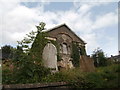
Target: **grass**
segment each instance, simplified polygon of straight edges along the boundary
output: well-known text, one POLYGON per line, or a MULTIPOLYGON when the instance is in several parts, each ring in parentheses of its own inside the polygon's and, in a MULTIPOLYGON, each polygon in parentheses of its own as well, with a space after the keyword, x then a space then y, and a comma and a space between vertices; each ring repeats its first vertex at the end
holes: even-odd
POLYGON ((72 87, 79 88, 118 88, 120 86, 119 79, 119 75, 117 74, 120 74, 120 65, 116 64, 114 65, 109 66, 105 67, 102 67, 96 68, 96 72, 80 72, 82 71, 78 68, 69 70, 65 70, 51 75, 49 75, 46 77, 42 79, 42 82, 68 82, 72 87))
MULTIPOLYGON (((110 65, 105 67, 100 67, 96 68, 95 72, 83 72, 79 69, 81 68, 76 68, 67 70, 63 70, 59 72, 55 73, 49 74, 48 75, 43 77, 38 83, 42 83, 57 82, 67 82, 71 87, 78 88, 116 88, 120 87, 120 82, 119 84, 120 78, 119 79, 120 69, 120 64, 112 64, 114 65, 110 65)), ((4 74, 4 75, 2 79, 4 84, 13 84, 22 83, 21 80, 18 82, 16 83, 12 81, 16 80, 18 80, 16 79, 20 76, 14 77, 15 73, 11 72, 11 71, 7 65, 5 65, 5 67, 4 65, 2 69, 4 74)), ((30 81, 30 80, 34 81, 34 82, 31 83, 36 83, 36 82, 35 80, 36 80, 39 78, 37 78, 34 80, 31 80, 34 79, 35 78, 31 78, 29 81, 29 79, 27 79, 28 81, 23 83, 31 82, 30 81)))

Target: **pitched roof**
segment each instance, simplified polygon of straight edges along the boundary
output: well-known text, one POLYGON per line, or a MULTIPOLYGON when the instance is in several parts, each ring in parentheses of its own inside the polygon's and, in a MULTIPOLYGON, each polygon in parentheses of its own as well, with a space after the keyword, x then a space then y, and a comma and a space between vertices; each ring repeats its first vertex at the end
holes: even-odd
POLYGON ((59 25, 58 25, 54 27, 47 30, 42 31, 45 32, 50 32, 60 27, 65 26, 70 30, 68 31, 70 31, 78 38, 84 43, 86 44, 87 43, 83 40, 72 31, 74 30, 72 30, 64 23, 59 25))

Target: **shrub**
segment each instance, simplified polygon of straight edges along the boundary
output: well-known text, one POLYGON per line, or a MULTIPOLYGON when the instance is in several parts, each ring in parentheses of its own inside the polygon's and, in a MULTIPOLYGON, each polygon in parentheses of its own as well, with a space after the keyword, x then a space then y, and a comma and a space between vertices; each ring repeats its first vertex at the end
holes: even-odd
POLYGON ((102 87, 109 88, 114 88, 119 86, 118 80, 119 82, 119 76, 118 78, 119 75, 118 74, 120 73, 119 69, 120 71, 120 65, 116 65, 118 64, 114 65, 113 65, 106 67, 103 68, 103 67, 97 69, 101 72, 97 72, 100 73, 104 81, 104 83, 102 87))
POLYGON ((96 72, 80 72, 82 71, 78 68, 73 69, 69 70, 65 70, 60 72, 54 73, 56 74, 49 75, 41 80, 43 81, 41 82, 66 82, 71 86, 69 87, 80 88, 118 88, 120 85, 118 82, 119 77, 118 76, 118 75, 120 71, 120 65, 111 65, 113 66, 101 67, 96 69, 96 72))
POLYGON ((97 67, 103 66, 107 66, 107 58, 106 58, 104 53, 102 49, 98 48, 94 51, 93 52, 92 57, 94 60, 94 65, 97 67))

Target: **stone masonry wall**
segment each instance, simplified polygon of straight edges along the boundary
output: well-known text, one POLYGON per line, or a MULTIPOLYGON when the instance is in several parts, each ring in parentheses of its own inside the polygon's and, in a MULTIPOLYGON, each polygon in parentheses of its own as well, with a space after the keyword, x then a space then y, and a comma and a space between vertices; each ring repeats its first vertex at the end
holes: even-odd
POLYGON ((93 59, 89 57, 85 56, 80 56, 80 67, 81 71, 87 72, 91 72, 95 71, 95 68, 93 59))

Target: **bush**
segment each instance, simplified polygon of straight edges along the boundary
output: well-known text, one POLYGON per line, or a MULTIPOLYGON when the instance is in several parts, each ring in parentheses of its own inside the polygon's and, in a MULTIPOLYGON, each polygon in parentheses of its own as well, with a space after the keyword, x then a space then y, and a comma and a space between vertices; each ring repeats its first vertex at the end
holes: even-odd
POLYGON ((41 82, 41 79, 47 75, 50 74, 50 70, 46 68, 40 64, 36 62, 36 63, 33 61, 31 57, 23 53, 19 55, 21 56, 21 58, 11 61, 9 61, 4 64, 3 65, 3 69, 2 67, 3 71, 2 75, 3 77, 3 84, 14 84, 23 83, 21 84, 26 83, 36 83, 41 82), (10 65, 13 65, 13 69, 10 68, 10 65))
POLYGON ((102 68, 104 67, 98 68, 97 72, 98 70, 99 72, 97 73, 100 73, 104 81, 104 83, 102 87, 108 88, 112 88, 119 87, 120 85, 118 82, 119 81, 119 77, 118 77, 120 73, 120 65, 115 64, 117 65, 113 65, 106 67, 102 68))
POLYGON ((102 49, 98 48, 94 51, 93 52, 92 57, 94 60, 94 65, 97 67, 103 66, 107 66, 107 57, 106 59, 105 54, 102 49))
POLYGON ((96 72, 80 72, 82 71, 78 68, 73 69, 69 70, 65 70, 51 75, 49 75, 41 80, 43 81, 41 82, 66 82, 71 86, 69 87, 80 88, 118 88, 120 85, 118 82, 119 78, 118 75, 120 72, 120 65, 113 65, 111 66, 96 68, 96 72))

